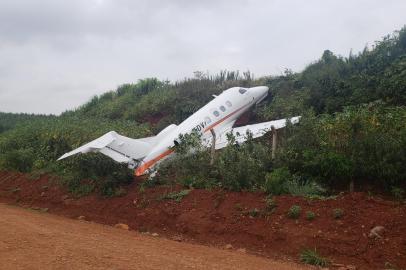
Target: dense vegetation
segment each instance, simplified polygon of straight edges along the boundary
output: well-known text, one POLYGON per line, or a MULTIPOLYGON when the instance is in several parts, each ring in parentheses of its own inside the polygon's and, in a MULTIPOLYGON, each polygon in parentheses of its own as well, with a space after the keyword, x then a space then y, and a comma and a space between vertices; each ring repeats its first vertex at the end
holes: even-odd
POLYGON ((171 123, 179 123, 224 89, 234 86, 268 85, 271 91, 266 101, 253 112, 253 120, 262 121, 303 114, 300 125, 287 127, 283 132, 275 161, 270 158, 271 150, 268 137, 239 146, 231 145, 217 153, 213 164, 210 164, 209 150, 203 148, 190 156, 185 149, 191 146, 199 148, 195 138, 186 136, 185 142, 178 147, 177 157, 163 164, 160 174, 154 181, 159 182, 175 181, 186 186, 203 187, 220 187, 234 190, 249 189, 262 189, 269 193, 318 194, 325 189, 342 187, 355 182, 356 188, 368 186, 381 187, 398 191, 405 185, 406 172, 406 72, 406 27, 358 53, 343 57, 326 50, 318 61, 311 64, 300 73, 294 73, 287 69, 283 75, 255 79, 251 73, 225 72, 212 76, 198 71, 193 78, 174 83, 153 78, 141 80, 137 83, 121 85, 118 89, 93 98, 89 102, 74 110, 65 112, 60 117, 6 114, 0 113, 0 168, 31 172, 49 172, 61 175, 66 185, 80 196, 96 189, 106 195, 114 195, 120 185, 132 181, 131 172, 124 167, 98 154, 76 156, 61 162, 54 162, 60 155, 110 130, 135 138, 154 134, 171 123))

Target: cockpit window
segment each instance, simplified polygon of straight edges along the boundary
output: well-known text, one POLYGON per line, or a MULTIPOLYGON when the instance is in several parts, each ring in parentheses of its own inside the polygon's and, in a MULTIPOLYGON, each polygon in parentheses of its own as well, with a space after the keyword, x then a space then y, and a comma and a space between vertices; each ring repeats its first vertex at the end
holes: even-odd
POLYGON ((247 90, 243 88, 240 88, 239 91, 239 93, 243 94, 246 93, 247 90))
POLYGON ((211 123, 211 121, 210 117, 205 117, 204 122, 205 120, 206 125, 207 124, 211 123))
POLYGON ((223 106, 221 106, 219 107, 221 111, 225 112, 226 108, 223 106))
POLYGON ((216 109, 213 113, 217 118, 220 114, 216 109))

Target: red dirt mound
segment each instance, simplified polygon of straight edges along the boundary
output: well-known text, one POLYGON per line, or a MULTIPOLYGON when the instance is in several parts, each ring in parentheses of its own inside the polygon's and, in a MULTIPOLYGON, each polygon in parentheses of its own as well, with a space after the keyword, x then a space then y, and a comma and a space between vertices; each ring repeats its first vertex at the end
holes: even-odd
POLYGON ((128 224, 132 230, 155 232, 180 241, 189 241, 218 246, 232 245, 234 249, 243 248, 249 252, 280 259, 297 260, 299 252, 306 248, 316 248, 319 253, 337 263, 356 265, 360 269, 382 269, 389 264, 401 269, 406 267, 406 206, 377 197, 363 193, 343 194, 334 199, 324 200, 314 200, 290 196, 277 196, 273 198, 277 206, 274 210, 267 209, 264 193, 193 190, 178 202, 161 197, 169 192, 182 190, 182 187, 156 187, 140 192, 136 183, 127 187, 127 194, 121 197, 105 198, 93 195, 77 199, 73 198, 50 177, 45 175, 36 180, 32 180, 26 175, 18 173, 0 172, 0 200, 4 202, 17 203, 26 207, 48 208, 48 212, 75 218, 82 216, 87 220, 113 225, 119 223, 128 224), (292 205, 299 205, 302 210, 299 219, 289 219, 286 214, 292 205), (371 229, 376 226, 384 226, 385 230, 379 237, 368 238, 371 229), (306 211, 312 211, 317 216, 311 221, 306 219, 306 211), (339 218, 334 218, 334 209, 342 209, 343 215, 339 218))

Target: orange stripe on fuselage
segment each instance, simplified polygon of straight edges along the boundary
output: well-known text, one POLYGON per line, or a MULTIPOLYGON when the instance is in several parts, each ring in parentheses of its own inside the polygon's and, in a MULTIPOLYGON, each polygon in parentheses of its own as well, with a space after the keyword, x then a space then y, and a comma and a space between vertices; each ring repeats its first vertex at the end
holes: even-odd
MULTIPOLYGON (((137 176, 141 176, 148 169, 152 166, 157 162, 167 156, 174 152, 174 150, 172 149, 168 149, 153 159, 143 164, 139 167, 136 169, 135 174, 137 176)), ((250 104, 247 104, 233 112, 229 114, 223 118, 209 126, 203 131, 206 132, 225 121, 227 119, 249 105, 250 104)))
POLYGON ((136 176, 140 176, 149 168, 157 162, 167 156, 171 154, 174 150, 173 149, 169 149, 167 150, 151 160, 150 160, 146 162, 136 169, 135 174, 136 176))

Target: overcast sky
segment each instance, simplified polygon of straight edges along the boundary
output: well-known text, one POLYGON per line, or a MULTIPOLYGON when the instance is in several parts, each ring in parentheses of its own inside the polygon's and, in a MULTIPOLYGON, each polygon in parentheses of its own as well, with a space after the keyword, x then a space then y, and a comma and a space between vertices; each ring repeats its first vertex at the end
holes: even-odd
POLYGON ((406 0, 400 0, 234 0, 230 1, 212 0, 199 1, 187 0, 160 1, 110 0, 0 0, 0 111, 11 112, 50 113, 58 114, 81 105, 94 95, 114 89, 120 84, 134 82, 147 76, 174 81, 193 76, 193 71, 200 70, 215 73, 222 69, 246 71, 251 71, 257 76, 281 74, 286 67, 298 72, 321 55, 325 48, 347 57, 351 49, 356 52, 406 24, 406 0))

